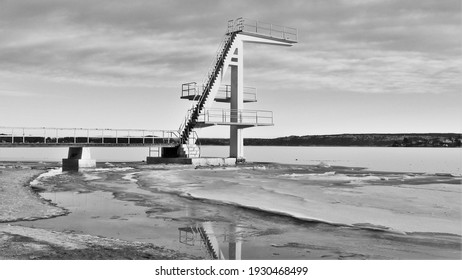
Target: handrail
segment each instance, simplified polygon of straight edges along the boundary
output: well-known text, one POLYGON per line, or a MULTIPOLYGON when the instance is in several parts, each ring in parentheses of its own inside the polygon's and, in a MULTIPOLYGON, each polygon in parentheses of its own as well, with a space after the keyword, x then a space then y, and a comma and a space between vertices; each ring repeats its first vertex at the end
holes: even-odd
POLYGON ((199 88, 196 82, 188 82, 190 83, 186 83, 182 84, 182 92, 181 97, 196 96, 197 96, 199 88), (192 90, 193 94, 190 93, 192 90))
POLYGON ((173 144, 178 142, 179 136, 178 131, 170 130, 126 129, 94 128, 68 128, 46 127, 14 127, 0 126, 0 145, 67 145, 71 144, 88 145, 144 145, 167 144, 173 144))
POLYGON ((273 112, 265 110, 245 110, 227 109, 211 108, 207 108, 199 115, 198 122, 211 123, 236 123, 254 125, 273 125, 273 112))
POLYGON ((193 100, 198 100, 198 102, 194 105, 191 113, 187 113, 187 117, 182 125, 180 125, 180 132, 181 142, 188 138, 189 134, 193 127, 187 127, 189 120, 193 118, 199 114, 205 102, 206 95, 205 93, 211 91, 213 77, 217 75, 218 72, 222 66, 222 62, 224 59, 224 53, 228 50, 233 37, 233 35, 226 33, 222 41, 221 42, 216 55, 213 60, 206 76, 203 81, 203 85, 204 87, 203 92, 199 93, 198 91, 194 94, 193 100), (184 135, 186 132, 188 135, 184 135))
MULTIPOLYGON (((194 100, 198 96, 198 92, 201 96, 204 90, 204 86, 200 86, 195 82, 188 83, 182 84, 182 91, 181 98, 188 98, 194 100)), ((256 101, 257 93, 257 87, 243 87, 244 92, 243 93, 245 100, 256 101)), ((227 99, 231 98, 231 85, 222 85, 218 90, 216 98, 222 98, 227 99)))
MULTIPOLYGON (((244 100, 255 101, 256 101, 257 93, 257 88, 255 87, 243 87, 243 94, 244 100)), ((231 98, 231 85, 224 85, 219 88, 216 99, 217 98, 223 98, 223 94, 225 99, 231 98)))
POLYGON ((240 17, 233 21, 233 20, 228 21, 228 33, 235 32, 243 32, 261 35, 266 36, 273 38, 285 40, 293 42, 298 42, 298 29, 296 28, 279 25, 272 24, 259 21, 251 19, 240 17))
POLYGON ((102 131, 100 130, 109 131, 132 131, 159 132, 171 132, 175 134, 178 132, 174 130, 166 130, 152 129, 148 129, 118 128, 115 129, 111 128, 73 128, 53 127, 24 127, 0 126, 0 129, 16 129, 41 130, 45 129, 50 130, 89 130, 102 131))
POLYGON ((194 109, 195 105, 192 105, 190 109, 188 110, 187 111, 185 116, 183 122, 181 122, 179 127, 178 129, 178 133, 181 137, 181 134, 186 126, 192 114, 192 112, 194 109))
POLYGON ((187 144, 182 147, 187 147, 187 156, 190 157, 191 153, 194 149, 196 146, 198 149, 198 155, 196 156, 200 157, 201 155, 201 147, 200 140, 196 131, 192 129, 191 134, 189 139, 189 143, 194 145, 189 145, 187 144))
POLYGON ((199 158, 201 155, 201 146, 199 137, 196 131, 194 129, 192 132, 192 140, 193 140, 192 142, 198 147, 199 151, 199 158))
POLYGON ((217 64, 220 59, 227 44, 230 40, 232 36, 230 34, 226 33, 221 41, 220 45, 217 49, 216 54, 212 60, 208 69, 209 69, 202 81, 202 85, 206 85, 215 72, 218 65, 219 64, 217 64))

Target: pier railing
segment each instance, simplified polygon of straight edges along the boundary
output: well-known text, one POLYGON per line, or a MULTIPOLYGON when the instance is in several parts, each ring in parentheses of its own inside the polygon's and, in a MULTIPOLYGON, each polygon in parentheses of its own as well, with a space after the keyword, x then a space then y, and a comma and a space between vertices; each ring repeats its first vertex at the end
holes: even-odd
POLYGON ((178 131, 166 130, 150 130, 128 129, 111 129, 89 128, 59 128, 37 127, 0 127, 0 146, 68 146, 72 145, 85 146, 149 146, 154 145, 171 146, 179 143, 179 136, 178 131))

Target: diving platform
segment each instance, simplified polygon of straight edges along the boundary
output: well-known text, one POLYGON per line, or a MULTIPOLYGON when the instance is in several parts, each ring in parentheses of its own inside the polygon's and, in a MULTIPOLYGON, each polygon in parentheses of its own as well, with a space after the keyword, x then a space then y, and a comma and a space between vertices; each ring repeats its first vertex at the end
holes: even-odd
POLYGON ((201 128, 219 125, 225 125, 230 127, 230 158, 236 158, 238 162, 244 161, 243 129, 253 127, 274 125, 273 120, 273 115, 272 111, 244 110, 244 103, 257 102, 256 93, 256 88, 244 87, 244 44, 250 43, 259 44, 265 44, 289 47, 298 42, 298 30, 295 28, 261 22, 245 18, 240 18, 228 21, 227 29, 216 54, 213 59, 209 69, 201 83, 192 82, 183 84, 180 98, 195 102, 187 112, 183 122, 179 127, 181 143, 186 144, 190 143, 190 136, 196 128, 201 128), (213 102, 229 103, 229 109, 214 109, 213 102), (229 69, 231 75, 225 75, 229 69))
POLYGON ((233 21, 233 20, 228 21, 228 33, 236 32, 240 32, 241 35, 246 35, 254 38, 249 41, 255 40, 256 44, 257 43, 280 44, 290 46, 293 44, 298 42, 298 31, 296 28, 279 25, 263 22, 257 20, 246 18, 241 17, 233 21), (255 38, 261 39, 260 41, 255 38))

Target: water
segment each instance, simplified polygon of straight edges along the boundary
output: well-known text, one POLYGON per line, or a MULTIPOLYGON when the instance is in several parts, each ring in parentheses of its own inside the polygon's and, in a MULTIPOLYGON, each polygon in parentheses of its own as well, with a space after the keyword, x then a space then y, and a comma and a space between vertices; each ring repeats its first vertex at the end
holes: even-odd
MULTIPOLYGON (((364 167, 373 170, 381 171, 412 172, 445 173, 462 174, 462 149, 458 148, 425 148, 413 147, 411 148, 401 147, 315 147, 247 146, 245 148, 245 156, 248 161, 257 162, 273 162, 289 164, 304 164, 315 165, 321 163, 332 165, 359 167, 364 167)), ((224 146, 202 146, 202 156, 227 156, 229 148, 224 146)))
MULTIPOLYGON (((194 169, 182 166, 147 166, 143 164, 100 164, 101 168, 75 173, 51 171, 55 176, 44 176, 34 184, 41 184, 48 190, 41 195, 72 211, 70 215, 53 219, 20 223, 61 231, 68 230, 129 240, 150 242, 187 253, 208 258, 279 259, 461 259, 462 199, 460 170, 461 149, 427 148, 253 147, 246 147, 246 155, 249 161, 273 161, 277 164, 255 164, 233 168, 194 169), (211 240, 209 245, 205 242, 201 231, 211 240)), ((227 147, 203 147, 203 155, 226 156, 227 147)), ((105 160, 115 155, 101 153, 105 160)))
MULTIPOLYGON (((418 172, 462 174, 462 148, 418 148, 374 147, 307 147, 245 146, 245 156, 248 162, 274 162, 290 164, 319 164, 320 162, 331 165, 364 167, 374 170, 404 172, 418 172)), ((67 148, 0 148, 0 161, 55 161, 60 162, 62 158, 67 158, 67 148)), ((149 152, 148 148, 144 147, 120 148, 107 148, 91 148, 92 157, 100 162, 125 162, 145 160, 149 152)), ((201 146, 202 157, 227 157, 229 153, 229 147, 223 146, 201 146)))

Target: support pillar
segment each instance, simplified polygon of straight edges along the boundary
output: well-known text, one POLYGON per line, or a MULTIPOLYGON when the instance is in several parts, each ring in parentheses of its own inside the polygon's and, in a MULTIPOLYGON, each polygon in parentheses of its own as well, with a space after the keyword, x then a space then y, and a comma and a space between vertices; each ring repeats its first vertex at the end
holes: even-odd
POLYGON ((77 171, 82 168, 92 168, 96 167, 96 160, 91 159, 90 148, 85 147, 69 147, 68 156, 66 159, 62 159, 62 171, 77 171))
MULTIPOLYGON (((234 122, 239 123, 241 122, 240 118, 241 116, 240 111, 244 109, 243 76, 244 78, 243 67, 243 42, 240 40, 236 40, 236 48, 232 60, 232 64, 230 64, 231 70, 231 99, 230 105, 231 113, 230 120, 232 124, 234 122)), ((240 127, 231 125, 230 128, 230 158, 236 158, 237 161, 244 161, 244 152, 243 133, 242 128, 238 128, 240 127)))

